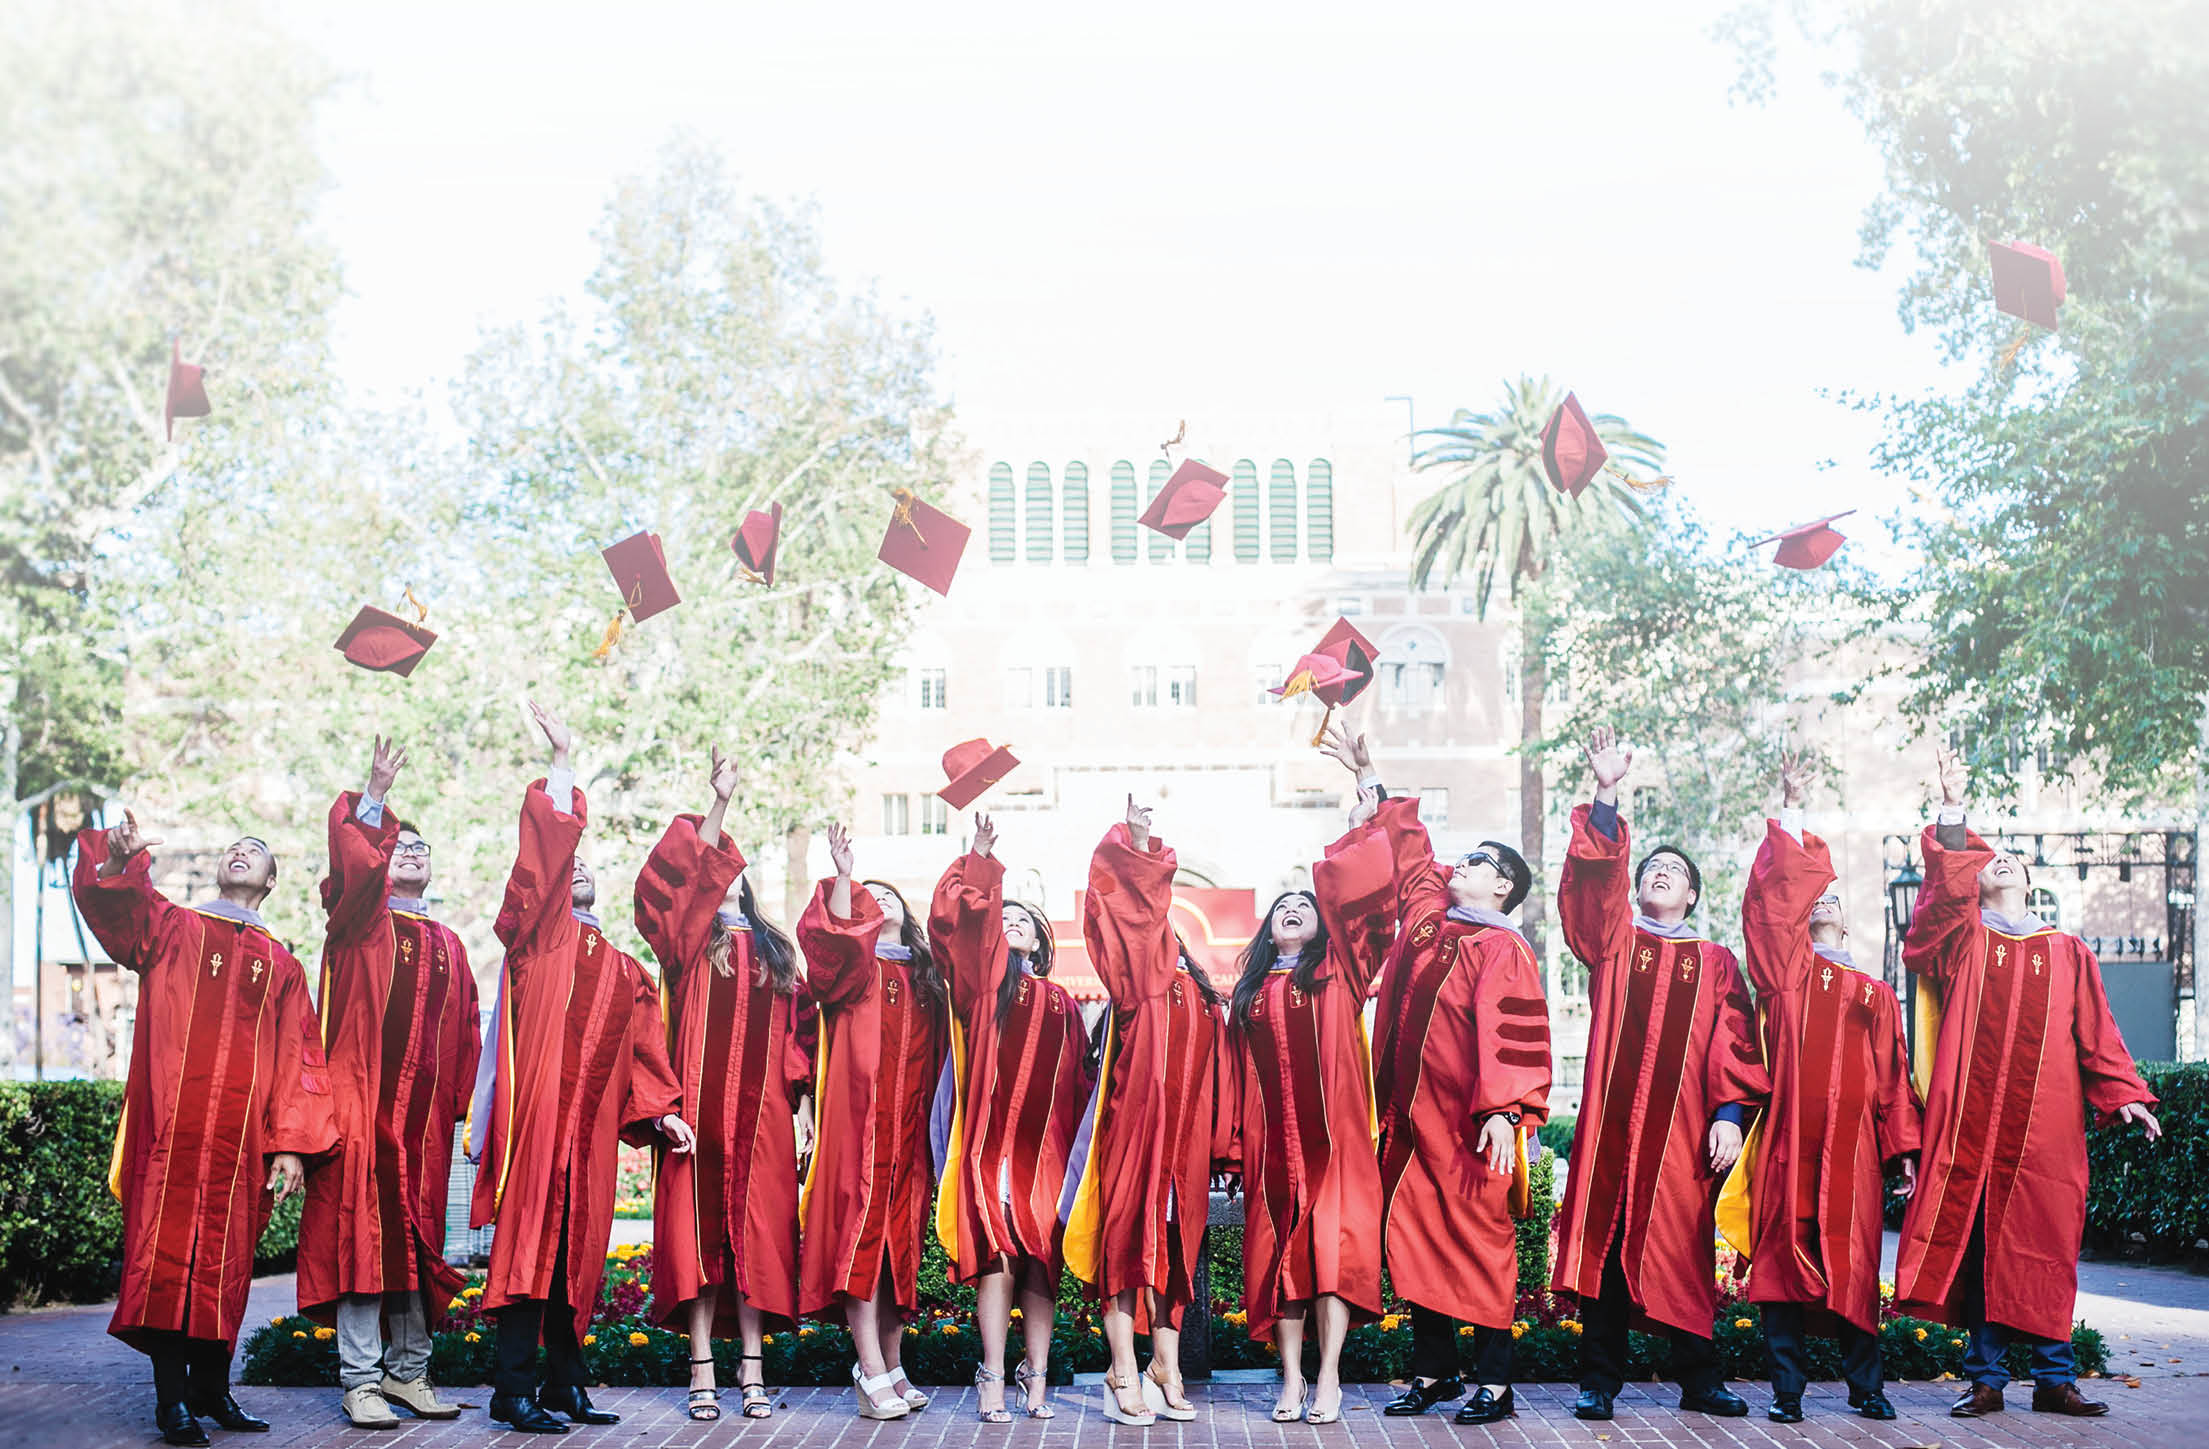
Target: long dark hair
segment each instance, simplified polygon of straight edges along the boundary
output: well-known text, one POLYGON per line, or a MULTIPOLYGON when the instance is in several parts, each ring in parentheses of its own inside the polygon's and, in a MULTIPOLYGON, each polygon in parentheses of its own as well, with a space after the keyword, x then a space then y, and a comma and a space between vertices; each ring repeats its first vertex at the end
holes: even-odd
POLYGON ((1238 1026, 1247 1026, 1251 1006, 1269 974, 1279 962, 1281 956, 1272 936, 1271 918, 1281 903, 1295 895, 1309 899, 1319 929, 1303 948, 1294 966, 1293 984, 1305 992, 1313 991, 1326 958, 1328 935, 1324 916, 1319 913, 1316 897, 1310 890, 1291 890, 1277 896, 1258 923, 1258 928, 1240 958, 1240 974, 1232 995, 1231 1020, 1238 1026))
POLYGON ((1176 931, 1175 939, 1178 955, 1178 964, 1186 967, 1193 980, 1196 989, 1209 1009, 1217 1010, 1221 1003, 1221 995, 1203 966, 1194 959, 1180 933, 1176 931))
POLYGON ((885 891, 899 902, 902 919, 898 942, 910 952, 908 971, 910 978, 925 1000, 932 1005, 944 1002, 947 993, 941 970, 935 960, 923 926, 899 890, 887 881, 870 879, 860 882, 863 889, 885 891))
MULTIPOLYGON (((759 971, 754 983, 787 993, 795 990, 798 978, 798 954, 789 936, 764 918, 759 910, 748 874, 739 883, 738 910, 749 920, 753 954, 759 971)), ((725 975, 731 973, 734 936, 717 914, 710 931, 707 954, 713 968, 725 975)))
MULTIPOLYGON (((1052 968, 1054 952, 1049 920, 1039 908, 1017 900, 1003 902, 1005 906, 1020 910, 1028 916, 1038 942, 1037 950, 1027 958, 1028 967, 1036 976, 1047 976, 1052 968)), ((1021 966, 1016 953, 1007 947, 1004 972, 997 995, 996 1020, 1001 1024, 1007 1015, 1016 995, 1021 974, 1021 966)))

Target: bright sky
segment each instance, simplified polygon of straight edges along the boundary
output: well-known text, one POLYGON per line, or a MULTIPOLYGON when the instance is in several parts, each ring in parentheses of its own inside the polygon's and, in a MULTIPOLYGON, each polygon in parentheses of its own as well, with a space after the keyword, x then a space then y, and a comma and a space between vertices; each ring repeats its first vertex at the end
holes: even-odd
MULTIPOLYGON (((1853 504, 1884 515, 1903 495, 1867 463, 1877 425, 1820 392, 1924 389, 1940 380, 1929 339, 1905 336, 1894 311, 1899 268, 1877 276, 1853 266, 1860 212, 1879 187, 1879 158, 1800 53, 1770 108, 1729 106, 1734 59, 1707 31, 1728 0, 1623 3, 940 5, 289 3, 285 12, 359 82, 328 117, 325 153, 339 183, 325 212, 353 293, 339 320, 339 363, 351 385, 388 391, 454 376, 480 325, 536 317, 547 297, 576 294, 594 258, 589 232, 616 177, 647 170, 669 134, 687 128, 723 147, 748 190, 817 202, 831 268, 935 319, 964 433, 986 455, 994 423, 1041 414, 1178 417, 1369 407, 1388 394, 1412 395, 1422 427, 1493 398, 1504 375, 1545 371, 1669 443, 1672 470, 1720 527, 1773 528, 1853 504)), ((1879 560, 1884 521, 1858 517, 1859 559, 1879 560)))

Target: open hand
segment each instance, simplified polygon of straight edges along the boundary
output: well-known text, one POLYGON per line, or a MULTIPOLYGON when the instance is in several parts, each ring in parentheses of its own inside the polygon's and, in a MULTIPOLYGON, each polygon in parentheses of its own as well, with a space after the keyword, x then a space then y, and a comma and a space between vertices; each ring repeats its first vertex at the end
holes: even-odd
POLYGON ((135 855, 163 842, 158 839, 145 837, 133 813, 126 809, 122 824, 112 827, 106 836, 110 863, 119 868, 135 855))
POLYGON ((305 1168, 301 1158, 293 1153, 277 1153, 270 1158, 270 1170, 266 1186, 275 1193, 275 1203, 280 1204, 302 1188, 305 1168))
POLYGON ((2142 1129, 2146 1140, 2152 1143, 2160 1138, 2162 1131, 2159 1121, 2145 1103, 2137 1102, 2128 1104, 2119 1109, 2118 1116, 2120 1120, 2139 1125, 2142 1129))
POLYGON ((1632 764, 1633 752, 1619 743, 1616 733, 1609 725, 1598 725, 1591 732, 1584 750, 1599 791, 1613 790, 1627 774, 1632 764))
POLYGON ((408 762, 408 754, 393 741, 379 735, 374 736, 372 759, 366 789, 367 798, 378 801, 384 800, 398 775, 408 762))
POLYGON ((838 878, 848 880, 852 877, 855 859, 851 836, 847 828, 836 822, 831 822, 826 829, 830 860, 838 878))
POLYGON ((657 1125, 670 1144, 670 1150, 677 1155, 686 1155, 692 1152, 695 1145, 695 1136, 691 1126, 679 1116, 671 1113, 660 1118, 657 1125))
POLYGON ((1380 802, 1378 791, 1371 786, 1360 786, 1357 791, 1357 798, 1350 811, 1348 822, 1350 828, 1355 829, 1370 821, 1376 813, 1380 802))
POLYGON ((1493 1171, 1499 1175, 1512 1173, 1515 1154, 1516 1129, 1506 1116, 1496 1114, 1488 1117, 1481 1128, 1477 1143, 1477 1149, 1493 1171))
POLYGON ((972 850, 977 857, 988 858, 992 853, 997 837, 991 817, 984 813, 977 812, 974 818, 975 822, 972 850))
POLYGON ((1913 1156, 1906 1156, 1901 1160, 1900 1169, 1902 1181, 1894 1195, 1903 1198, 1911 1197, 1914 1193, 1917 1183, 1917 1158, 1913 1156))
POLYGON ((1810 762, 1803 752, 1789 749, 1782 752, 1780 760, 1780 781, 1784 807, 1799 808, 1803 803, 1811 770, 1810 762))
POLYGON ((1131 792, 1127 798, 1126 824, 1135 848, 1139 851, 1147 849, 1151 831, 1152 808, 1137 805, 1131 792))
POLYGON ((1709 1163, 1714 1173, 1723 1174, 1731 1170, 1741 1155, 1744 1141, 1742 1129, 1731 1121, 1721 1120, 1713 1123, 1708 1134, 1709 1163))
POLYGON ((725 803, 730 799, 740 782, 739 768, 732 758, 724 757, 716 747, 711 749, 710 783, 715 798, 725 803))
POLYGON ((535 701, 530 699, 528 706, 530 713, 552 749, 555 763, 565 762, 572 749, 573 737, 569 728, 535 701))
POLYGON ((1944 807, 1961 806, 1964 802, 1969 780, 1968 768, 1959 751, 1943 745, 1937 748, 1936 767, 1944 807))

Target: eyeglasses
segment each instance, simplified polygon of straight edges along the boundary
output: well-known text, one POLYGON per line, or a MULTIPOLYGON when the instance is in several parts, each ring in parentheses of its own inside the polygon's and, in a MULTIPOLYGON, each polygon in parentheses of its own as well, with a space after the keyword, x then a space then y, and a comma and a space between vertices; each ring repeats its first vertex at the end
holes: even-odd
POLYGON ((1689 878, 1689 871, 1685 864, 1669 857, 1659 857, 1650 861, 1644 868, 1645 874, 1656 873, 1676 876, 1684 880, 1689 878))
POLYGON ((395 844, 392 852, 394 857, 405 856, 427 858, 432 853, 429 842, 418 840, 411 842, 400 842, 395 844))
POLYGON ((1841 903, 1837 893, 1829 893, 1819 898, 1815 905, 1838 908, 1841 903))

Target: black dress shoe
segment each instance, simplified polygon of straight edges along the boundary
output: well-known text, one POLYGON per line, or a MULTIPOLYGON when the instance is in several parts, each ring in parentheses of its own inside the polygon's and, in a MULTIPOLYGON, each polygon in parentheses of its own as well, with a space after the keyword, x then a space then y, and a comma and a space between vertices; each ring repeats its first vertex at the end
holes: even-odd
POLYGON ((1610 1421, 1613 1417, 1613 1394, 1598 1390, 1586 1389, 1581 1392, 1576 1401, 1573 1410, 1574 1417, 1584 1420, 1599 1421, 1610 1421))
POLYGON ((1690 1391, 1683 1391, 1678 1406, 1683 1411, 1699 1412, 1721 1417, 1745 1417, 1749 1410, 1747 1401, 1719 1384, 1690 1391))
POLYGON ((1770 1421, 1778 1423, 1801 1423, 1804 1416, 1799 1398, 1776 1398, 1767 1410, 1767 1416, 1770 1421))
POLYGON ((1499 1396, 1484 1387, 1478 1388, 1472 1398, 1453 1415, 1454 1422, 1461 1425, 1476 1425, 1499 1422, 1515 1415, 1514 1391, 1507 1385, 1499 1396))
POLYGON ((268 1432, 271 1426, 268 1422, 245 1411, 226 1389, 219 1397, 188 1400, 191 1413, 198 1417, 210 1420, 223 1429, 235 1432, 268 1432))
POLYGON ((568 1386, 560 1389, 547 1388, 540 1390, 536 1400, 539 1406, 548 1411, 561 1414, 576 1422, 603 1425, 619 1423, 620 1414, 593 1408, 586 1390, 578 1386, 568 1386))
POLYGON ((1897 1412, 1884 1394, 1877 1393, 1860 1397, 1852 1396, 1852 1405, 1860 1416, 1870 1420, 1891 1421, 1897 1418, 1897 1412))
POLYGON ((1437 1404, 1459 1399, 1464 1393, 1462 1382, 1456 1379, 1439 1379, 1423 1385, 1415 1378, 1406 1387, 1402 1395, 1386 1404, 1382 1413, 1391 1416, 1415 1416, 1423 1413, 1437 1404))
POLYGON ((499 1393, 493 1395, 488 1410, 489 1418, 506 1423, 519 1432, 543 1434, 565 1434, 568 1426, 548 1413, 532 1400, 524 1396, 499 1393))
POLYGON ((156 1422, 165 1443, 178 1446, 207 1446, 211 1441, 183 1401, 169 1401, 157 1404, 156 1422))

